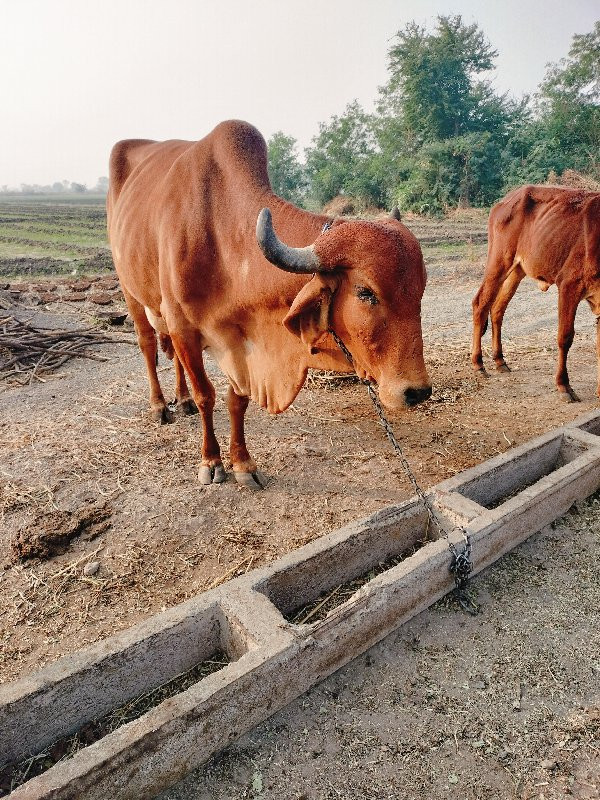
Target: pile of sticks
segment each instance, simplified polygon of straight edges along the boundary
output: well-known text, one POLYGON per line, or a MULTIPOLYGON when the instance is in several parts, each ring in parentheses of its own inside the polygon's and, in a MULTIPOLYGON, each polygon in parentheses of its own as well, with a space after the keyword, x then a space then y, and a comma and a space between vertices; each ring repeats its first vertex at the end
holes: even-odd
POLYGON ((71 359, 76 357, 104 361, 108 359, 90 351, 89 347, 97 345, 122 342, 133 343, 129 340, 115 339, 92 327, 73 330, 39 328, 13 316, 0 317, 0 380, 10 380, 22 385, 31 384, 35 379, 43 381, 39 373, 55 370, 71 359))

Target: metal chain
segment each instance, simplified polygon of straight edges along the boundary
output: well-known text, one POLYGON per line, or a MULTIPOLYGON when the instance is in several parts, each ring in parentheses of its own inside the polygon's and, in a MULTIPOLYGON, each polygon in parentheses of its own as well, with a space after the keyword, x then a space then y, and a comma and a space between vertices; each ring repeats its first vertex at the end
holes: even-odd
MULTIPOLYGON (((392 427, 384 412, 380 401, 371 381, 367 379, 360 379, 365 386, 389 441, 400 460, 402 467, 412 486, 415 493, 427 511, 430 524, 436 529, 440 537, 446 541, 452 557, 449 569, 454 574, 455 588, 455 595, 461 607, 470 614, 476 615, 479 609, 467 589, 468 579, 473 567, 471 559, 471 543, 469 535, 463 526, 457 524, 454 528, 462 534, 465 544, 464 549, 460 552, 449 539, 449 532, 444 529, 439 520, 430 501, 420 487, 412 470, 395 435, 392 427)), ((331 334, 342 352, 350 364, 354 366, 352 355, 338 335, 330 328, 331 334)))

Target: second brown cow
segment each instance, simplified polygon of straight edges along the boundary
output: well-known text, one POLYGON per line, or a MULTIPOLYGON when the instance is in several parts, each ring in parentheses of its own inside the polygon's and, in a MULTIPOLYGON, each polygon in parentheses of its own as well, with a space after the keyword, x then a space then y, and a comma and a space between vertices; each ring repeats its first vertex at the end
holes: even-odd
MULTIPOLYGON (((511 192, 491 209, 488 228, 488 257, 483 281, 473 301, 473 337, 471 358, 475 370, 485 373, 482 356, 481 338, 487 327, 488 315, 492 324, 492 354, 498 371, 509 371, 502 352, 501 330, 504 313, 520 282, 526 276, 535 279, 543 292, 555 283, 558 290, 558 359, 556 383, 561 398, 570 402, 579 399, 570 384, 567 368, 567 355, 573 341, 576 310, 581 300, 587 300, 594 314, 600 318, 600 194, 576 189, 548 186, 526 185, 511 192)), ((597 326, 597 349, 599 361, 598 394, 600 394, 600 326, 597 326)))

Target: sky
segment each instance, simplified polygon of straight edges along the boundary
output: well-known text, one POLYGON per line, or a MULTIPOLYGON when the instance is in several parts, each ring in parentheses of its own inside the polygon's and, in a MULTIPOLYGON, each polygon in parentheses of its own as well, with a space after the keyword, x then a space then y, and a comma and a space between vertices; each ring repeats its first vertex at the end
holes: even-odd
POLYGON ((341 112, 355 99, 372 111, 378 88, 387 80, 387 54, 396 32, 412 20, 432 29, 437 15, 461 14, 466 23, 476 22, 499 54, 492 77, 495 90, 517 97, 534 92, 545 74, 546 65, 567 55, 573 34, 589 32, 600 15, 599 0, 504 0, 500 3, 471 0, 0 0, 0 187, 68 180, 93 185, 106 174, 110 146, 121 138, 199 139, 225 118, 244 119, 256 125, 266 138, 279 130, 297 139, 300 151, 311 143, 320 123, 341 112))

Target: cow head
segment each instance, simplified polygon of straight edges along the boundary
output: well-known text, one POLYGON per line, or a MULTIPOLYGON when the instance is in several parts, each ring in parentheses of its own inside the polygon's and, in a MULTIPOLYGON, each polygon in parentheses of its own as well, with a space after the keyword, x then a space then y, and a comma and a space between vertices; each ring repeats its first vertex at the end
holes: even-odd
POLYGON ((415 237, 394 217, 382 222, 352 221, 334 223, 328 230, 323 231, 311 246, 293 249, 280 241, 273 230, 270 210, 265 208, 258 214, 257 239, 266 259, 287 272, 313 274, 312 279, 299 291, 283 323, 313 351, 329 330, 335 331, 351 352, 357 375, 377 381, 381 400, 388 408, 395 409, 421 402, 431 395, 431 384, 424 364, 420 311, 426 276, 420 247, 415 237))

